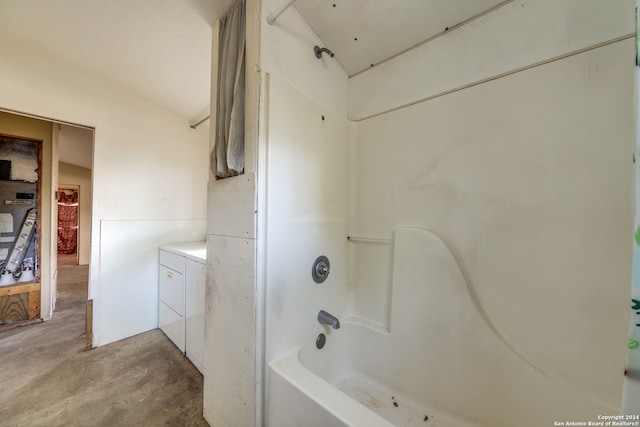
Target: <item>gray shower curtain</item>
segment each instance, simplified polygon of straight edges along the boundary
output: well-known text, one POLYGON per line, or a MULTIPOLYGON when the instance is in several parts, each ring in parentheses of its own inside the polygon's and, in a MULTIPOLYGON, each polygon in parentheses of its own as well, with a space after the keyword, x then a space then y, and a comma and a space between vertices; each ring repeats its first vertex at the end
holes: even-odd
POLYGON ((219 49, 217 88, 217 103, 215 143, 211 163, 215 168, 213 172, 217 179, 238 175, 244 173, 244 108, 245 80, 244 76, 245 64, 245 0, 239 0, 220 20, 219 49))

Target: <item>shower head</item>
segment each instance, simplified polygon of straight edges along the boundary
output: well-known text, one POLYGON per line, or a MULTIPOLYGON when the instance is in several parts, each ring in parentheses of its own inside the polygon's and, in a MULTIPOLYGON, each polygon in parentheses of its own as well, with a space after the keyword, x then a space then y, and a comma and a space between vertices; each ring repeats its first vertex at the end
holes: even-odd
POLYGON ((325 48, 321 48, 318 46, 314 46, 314 53, 316 57, 320 59, 322 57, 322 53, 325 52, 331 57, 334 57, 334 53, 329 50, 330 49, 325 48))

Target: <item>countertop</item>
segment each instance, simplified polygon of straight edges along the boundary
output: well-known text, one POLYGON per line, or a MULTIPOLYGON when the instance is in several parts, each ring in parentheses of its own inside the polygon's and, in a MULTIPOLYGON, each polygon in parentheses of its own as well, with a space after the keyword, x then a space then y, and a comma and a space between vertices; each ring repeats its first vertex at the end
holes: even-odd
POLYGON ((184 256, 188 259, 191 259, 197 262, 204 263, 206 264, 206 244, 205 240, 200 242, 173 243, 160 246, 160 250, 162 250, 173 253, 177 255, 184 256))

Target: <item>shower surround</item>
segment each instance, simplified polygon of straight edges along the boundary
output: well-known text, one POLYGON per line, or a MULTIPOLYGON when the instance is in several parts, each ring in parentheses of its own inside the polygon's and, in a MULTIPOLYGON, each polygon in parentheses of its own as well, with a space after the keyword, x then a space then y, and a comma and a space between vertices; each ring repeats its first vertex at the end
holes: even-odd
POLYGON ((443 426, 546 425, 564 419, 597 420, 598 414, 619 412, 626 320, 609 314, 623 309, 628 299, 627 287, 603 287, 602 283, 628 283, 627 229, 630 223, 628 192, 611 193, 601 179, 629 186, 626 150, 632 126, 624 111, 631 96, 625 92, 633 73, 624 63, 633 41, 625 41, 358 123, 349 122, 312 100, 275 74, 266 79, 269 124, 266 142, 267 203, 266 230, 266 253, 266 288, 265 419, 267 425, 349 425, 411 426, 426 423, 443 426), (322 285, 312 281, 312 264, 320 254, 331 259, 331 273, 322 285), (343 327, 335 330, 316 321, 320 309, 338 317, 343 327), (596 117, 609 116, 610 127, 586 126, 583 117, 596 117), (557 120, 559 112, 545 111, 554 104, 581 112, 557 120), (327 336, 325 348, 318 350, 313 343, 321 332, 327 336), (612 224, 607 218, 611 210, 625 219, 612 224), (600 79, 586 76, 594 65, 600 69, 600 79), (491 108, 484 108, 488 98, 502 100, 491 108))
MULTIPOLYGON (((224 400, 214 403, 217 425, 248 424, 255 407, 256 425, 278 426, 317 425, 512 425, 537 426, 568 419, 596 420, 597 413, 618 413, 620 406, 628 317, 617 315, 628 310, 630 267, 628 231, 632 226, 631 213, 632 88, 633 19, 628 20, 623 5, 580 0, 516 1, 358 75, 348 77, 335 58, 313 56, 313 46, 324 46, 294 9, 283 13, 272 26, 264 21, 280 4, 280 0, 264 0, 259 19, 248 20, 248 43, 260 42, 259 73, 247 72, 261 82, 246 87, 260 90, 260 119, 246 128, 257 135, 250 170, 255 172, 255 193, 236 195, 256 198, 255 248, 248 244, 242 260, 255 254, 254 289, 223 284, 235 275, 223 272, 223 258, 216 266, 214 295, 231 296, 254 311, 231 313, 242 320, 225 339, 236 350, 218 349, 209 338, 213 359, 232 369, 216 370, 224 400), (312 281, 312 264, 322 254, 330 260, 331 272, 322 285, 312 281), (332 329, 316 320, 321 309, 339 318, 341 329, 332 329), (319 334, 327 335, 324 348, 318 351, 314 343, 319 334), (255 402, 247 392, 254 386, 255 402)), ((231 306, 217 305, 218 317, 231 306)), ((227 238, 234 248, 243 241, 227 238)))

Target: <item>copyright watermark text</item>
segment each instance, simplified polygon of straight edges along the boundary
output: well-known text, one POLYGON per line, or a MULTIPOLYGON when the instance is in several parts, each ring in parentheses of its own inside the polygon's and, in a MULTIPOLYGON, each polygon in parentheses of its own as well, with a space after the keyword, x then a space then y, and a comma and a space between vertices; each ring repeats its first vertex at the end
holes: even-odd
POLYGON ((596 420, 579 421, 575 420, 554 421, 553 427, 584 426, 615 426, 636 427, 640 427, 640 415, 598 415, 596 420))

